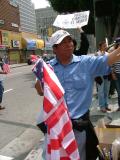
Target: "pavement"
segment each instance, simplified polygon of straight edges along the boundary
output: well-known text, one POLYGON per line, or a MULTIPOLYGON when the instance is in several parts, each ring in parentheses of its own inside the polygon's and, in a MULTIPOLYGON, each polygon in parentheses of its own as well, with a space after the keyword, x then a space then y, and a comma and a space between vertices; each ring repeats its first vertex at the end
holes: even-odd
POLYGON ((12 64, 11 63, 10 68, 15 68, 24 66, 28 66, 28 64, 26 63, 19 63, 17 64, 12 64))
MULTIPOLYGON (((107 127, 111 127, 114 128, 119 127, 120 129, 120 112, 116 112, 117 106, 117 97, 116 93, 113 97, 110 98, 112 99, 109 99, 109 108, 111 108, 111 111, 106 113, 102 113, 99 108, 98 104, 98 100, 95 95, 96 95, 95 92, 94 94, 90 110, 90 115, 91 115, 90 117, 92 122, 95 127, 97 126, 98 127, 105 127, 106 124, 107 127)), ((44 137, 42 140, 41 138, 41 142, 40 140, 36 145, 30 152, 25 159, 26 160, 42 160, 42 157, 41 157, 44 145, 43 146, 44 141, 44 137)))
POLYGON ((93 96, 92 102, 90 110, 91 120, 92 121, 94 126, 98 126, 103 127, 104 126, 105 125, 110 128, 120 128, 120 112, 116 111, 118 107, 117 100, 117 95, 116 91, 114 95, 111 95, 113 96, 109 98, 109 108, 112 110, 105 113, 102 113, 100 110, 98 103, 98 98, 97 100, 96 96, 93 96), (105 124, 101 124, 100 123, 101 121, 103 121, 101 122, 105 124), (100 126, 102 125, 103 125, 103 126, 100 126))
MULTIPOLYGON (((24 158, 19 157, 19 158, 5 157, 7 158, 1 157, 0 156, 0 160, 7 160, 11 159, 18 160, 42 160, 42 157, 41 157, 44 145, 43 147, 44 139, 44 135, 42 139, 38 139, 40 138, 40 134, 42 134, 39 130, 30 128, 26 131, 10 144, 9 143, 8 148, 7 150, 9 154, 9 150, 11 150, 11 147, 14 152, 19 149, 24 147, 28 148, 28 151, 25 156, 23 156, 24 158), (25 134, 30 131, 31 135, 32 136, 28 137, 25 136, 29 134, 25 134), (32 144, 33 138, 34 137, 36 137, 35 141, 34 139, 34 144, 32 144)), ((94 126, 104 127, 105 126, 115 128, 120 128, 120 112, 116 112, 117 108, 118 108, 117 101, 117 93, 114 94, 109 100, 109 107, 112 110, 106 113, 102 113, 99 108, 98 104, 98 100, 96 97, 96 91, 95 87, 94 87, 92 103, 90 109, 90 117, 92 122, 94 126)), ((27 65, 27 63, 24 63, 20 64, 15 64, 11 65, 11 69, 13 68, 25 66, 27 65)), ((4 154, 4 150, 3 148, 3 152, 4 154)), ((12 156, 14 157, 14 155, 12 156)), ((6 153, 6 150, 5 151, 6 153)))

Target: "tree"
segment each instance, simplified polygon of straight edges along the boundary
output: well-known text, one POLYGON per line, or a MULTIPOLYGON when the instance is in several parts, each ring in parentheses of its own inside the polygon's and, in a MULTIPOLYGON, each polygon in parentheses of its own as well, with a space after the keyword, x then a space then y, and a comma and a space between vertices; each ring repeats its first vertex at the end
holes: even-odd
POLYGON ((82 5, 82 1, 78 0, 49 0, 50 3, 54 10, 60 13, 71 13, 75 12, 80 11, 80 6, 82 5))
POLYGON ((94 17, 94 13, 93 0, 48 0, 55 11, 56 11, 61 14, 65 14, 70 13, 78 12, 90 10, 90 15, 88 25, 84 27, 83 28, 86 33, 91 34, 95 33, 94 17))
MULTIPOLYGON (((95 17, 97 17, 97 20, 102 19, 103 19, 104 25, 106 29, 106 36, 109 37, 110 42, 111 41, 113 41, 111 40, 120 34, 119 32, 120 32, 119 26, 120 12, 120 0, 94 0, 95 4, 94 3, 95 9, 95 17)), ((97 27, 99 28, 99 23, 97 27)))
MULTIPOLYGON (((95 28, 94 15, 94 6, 98 3, 103 3, 103 7, 99 7, 101 6, 99 4, 97 10, 95 7, 95 14, 96 12, 101 15, 99 16, 95 15, 95 17, 100 18, 101 16, 104 20, 105 18, 105 23, 106 23, 106 19, 111 19, 111 33, 110 37, 113 37, 113 34, 116 29, 118 25, 117 22, 119 22, 120 10, 120 0, 48 0, 55 11, 56 11, 61 14, 61 13, 64 14, 78 12, 83 11, 90 10, 90 15, 88 23, 88 25, 83 27, 86 33, 91 34, 91 33, 95 33, 95 28), (110 6, 112 6, 112 9, 110 9, 110 6), (109 12, 112 15, 108 15, 109 12), (107 12, 107 16, 106 14, 107 12)), ((115 33, 114 36, 116 35, 115 33)))

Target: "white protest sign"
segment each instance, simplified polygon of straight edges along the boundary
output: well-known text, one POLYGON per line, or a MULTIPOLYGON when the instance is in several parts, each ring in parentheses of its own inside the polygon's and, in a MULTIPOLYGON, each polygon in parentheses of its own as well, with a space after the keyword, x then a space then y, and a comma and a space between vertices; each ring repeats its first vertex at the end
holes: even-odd
POLYGON ((73 14, 59 15, 57 16, 53 24, 53 26, 57 26, 56 27, 69 29, 70 28, 78 28, 84 26, 88 24, 89 15, 89 11, 86 11, 82 12, 77 12, 73 14))

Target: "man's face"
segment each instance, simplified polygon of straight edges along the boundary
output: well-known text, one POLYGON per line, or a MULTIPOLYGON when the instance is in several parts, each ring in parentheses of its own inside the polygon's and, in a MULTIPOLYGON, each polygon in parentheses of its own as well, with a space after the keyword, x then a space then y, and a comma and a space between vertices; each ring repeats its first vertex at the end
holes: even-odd
POLYGON ((101 49, 102 51, 106 51, 107 47, 107 44, 105 43, 101 45, 101 49))
POLYGON ((62 42, 55 47, 53 49, 54 52, 58 58, 60 57, 64 57, 62 58, 66 57, 70 57, 72 55, 74 48, 73 42, 71 37, 68 36, 64 38, 62 42))

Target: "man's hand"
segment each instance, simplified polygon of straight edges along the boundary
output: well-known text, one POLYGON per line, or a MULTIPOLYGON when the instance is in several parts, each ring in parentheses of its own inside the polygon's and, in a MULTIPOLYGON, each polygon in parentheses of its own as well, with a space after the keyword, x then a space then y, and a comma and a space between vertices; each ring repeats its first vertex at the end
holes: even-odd
POLYGON ((41 84, 39 80, 37 80, 35 84, 35 89, 36 89, 38 94, 41 96, 43 96, 43 90, 41 84))
POLYGON ((80 33, 83 33, 84 32, 82 28, 79 27, 77 28, 80 33))

